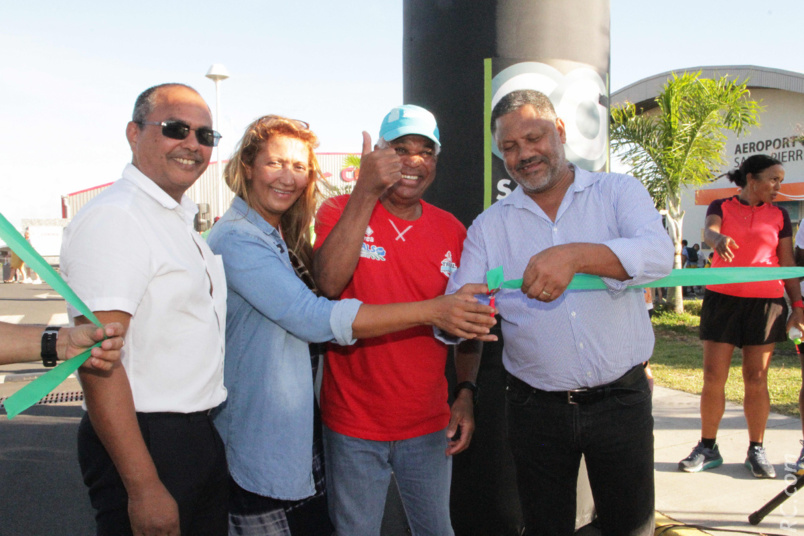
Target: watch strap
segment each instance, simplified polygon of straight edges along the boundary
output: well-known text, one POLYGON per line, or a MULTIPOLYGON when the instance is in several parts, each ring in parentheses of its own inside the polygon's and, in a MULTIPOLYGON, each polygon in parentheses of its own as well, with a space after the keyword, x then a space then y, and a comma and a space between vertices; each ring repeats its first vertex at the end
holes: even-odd
POLYGON ((457 398, 461 390, 466 389, 470 390, 472 393, 472 397, 473 405, 477 406, 478 398, 478 386, 474 382, 470 381, 464 381, 456 385, 454 392, 454 398, 457 398))
POLYGON ((41 355, 44 367, 55 367, 58 360, 57 351, 57 347, 58 333, 61 327, 55 326, 47 326, 42 334, 41 345, 41 355))

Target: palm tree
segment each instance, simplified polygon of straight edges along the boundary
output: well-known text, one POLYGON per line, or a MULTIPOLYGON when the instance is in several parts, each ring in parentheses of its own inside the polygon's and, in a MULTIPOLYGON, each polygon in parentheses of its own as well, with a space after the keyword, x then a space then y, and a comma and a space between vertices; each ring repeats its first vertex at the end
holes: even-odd
POLYGON ((355 154, 349 154, 344 157, 343 168, 349 167, 353 167, 359 169, 361 164, 361 155, 355 154))
MULTIPOLYGON (((333 197, 351 193, 354 187, 354 182, 343 185, 335 185, 326 180, 320 182, 320 188, 324 198, 333 197)), ((344 158, 341 170, 349 168, 354 168, 354 172, 358 174, 361 162, 361 156, 357 154, 346 154, 344 158)))
MULTIPOLYGON (((700 78, 700 72, 678 75, 674 73, 656 99, 658 112, 638 110, 630 103, 611 109, 611 129, 610 136, 612 149, 631 169, 631 173, 642 181, 651 195, 657 207, 665 216, 675 248, 675 268, 681 268, 681 243, 684 212, 681 208, 682 187, 700 185, 711 181, 725 163, 723 156, 727 129, 740 136, 751 126, 758 125, 761 106, 750 97, 746 81, 730 81, 727 76, 717 80, 700 78)), ((682 290, 677 286, 674 299, 674 309, 683 312, 682 290)))

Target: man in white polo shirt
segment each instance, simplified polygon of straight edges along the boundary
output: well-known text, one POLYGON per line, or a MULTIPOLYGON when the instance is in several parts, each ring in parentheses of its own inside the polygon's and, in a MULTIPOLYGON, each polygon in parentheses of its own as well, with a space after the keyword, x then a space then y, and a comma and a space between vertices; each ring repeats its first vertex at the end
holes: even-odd
MULTIPOLYGON (((79 461, 96 515, 97 535, 146 534, 227 534, 227 471, 223 446, 207 414, 227 397, 223 382, 226 287, 222 264, 192 227, 196 206, 184 193, 207 168, 212 149, 220 136, 213 129, 209 107, 194 89, 176 83, 146 89, 137 99, 133 116, 125 131, 134 157, 117 182, 87 204, 65 230, 61 255, 62 271, 66 280, 102 322, 120 321, 127 329, 121 364, 107 373, 83 370, 80 375, 86 398, 86 412, 79 429, 79 461)), ((71 309, 76 324, 87 320, 71 309)))

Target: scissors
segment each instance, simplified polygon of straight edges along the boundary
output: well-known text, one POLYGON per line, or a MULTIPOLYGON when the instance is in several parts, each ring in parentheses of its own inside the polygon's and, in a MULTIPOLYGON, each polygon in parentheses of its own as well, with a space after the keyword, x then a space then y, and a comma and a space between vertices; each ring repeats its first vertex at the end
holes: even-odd
MULTIPOLYGON (((502 288, 502 282, 499 287, 489 290, 488 294, 489 298, 489 304, 491 307, 495 307, 495 301, 496 295, 502 288)), ((494 317, 495 314, 493 312, 489 315, 493 317, 494 317)))

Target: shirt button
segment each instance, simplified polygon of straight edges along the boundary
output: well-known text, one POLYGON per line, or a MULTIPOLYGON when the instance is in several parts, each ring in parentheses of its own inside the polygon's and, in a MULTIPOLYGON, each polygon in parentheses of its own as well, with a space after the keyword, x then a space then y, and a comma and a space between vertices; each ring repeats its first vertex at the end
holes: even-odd
POLYGON ((588 372, 587 373, 587 377, 591 377, 590 378, 592 377, 592 372, 590 371, 588 372))
POLYGON ((557 233, 557 227, 553 227, 553 232, 556 233, 557 233))
POLYGON ((584 344, 582 342, 580 343, 579 344, 580 349, 583 349, 584 348, 584 344))
POLYGON ((574 319, 576 316, 576 312, 572 311, 574 312, 571 312, 571 315, 574 319))

